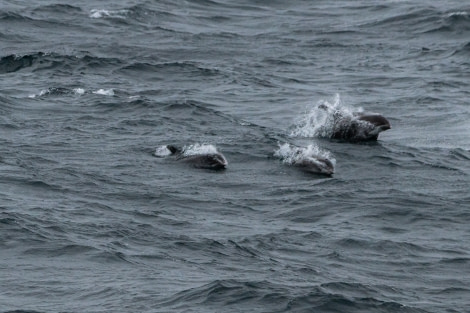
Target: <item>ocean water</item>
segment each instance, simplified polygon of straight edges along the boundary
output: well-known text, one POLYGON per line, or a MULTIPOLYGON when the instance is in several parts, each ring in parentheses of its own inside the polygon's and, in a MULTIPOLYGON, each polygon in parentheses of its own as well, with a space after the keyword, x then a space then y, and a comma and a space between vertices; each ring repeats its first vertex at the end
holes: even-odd
POLYGON ((0 5, 0 312, 470 312, 470 6, 467 1, 322 1, 213 0, 81 1, 76 2, 5 0, 0 5), (315 108, 322 103, 347 111, 381 112, 393 127, 382 133, 376 143, 351 143, 332 140, 318 135, 325 122, 315 108), (223 152, 229 164, 224 171, 197 170, 170 157, 154 157, 158 148, 168 143, 182 147, 203 146, 223 152), (288 148, 314 152, 335 161, 335 173, 330 177, 305 173, 278 158, 288 148))

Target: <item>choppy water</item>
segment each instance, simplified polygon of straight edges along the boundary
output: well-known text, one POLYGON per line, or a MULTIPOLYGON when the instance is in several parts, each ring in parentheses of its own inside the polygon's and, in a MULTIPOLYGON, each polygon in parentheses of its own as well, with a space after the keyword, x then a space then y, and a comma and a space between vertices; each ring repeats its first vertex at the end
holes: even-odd
POLYGON ((209 1, 88 1, 60 4, 55 1, 5 0, 0 5, 0 312, 470 312, 470 122, 470 6, 464 1, 209 1), (381 134, 377 143, 348 143, 317 138, 318 117, 314 109, 320 102, 351 110, 379 111, 391 121, 392 129, 381 134), (155 158, 155 149, 165 144, 185 145, 212 144, 228 158, 228 169, 216 172, 192 168, 171 158, 155 158), (312 149, 335 160, 335 174, 330 178, 301 172, 275 157, 285 143, 301 149, 312 149))

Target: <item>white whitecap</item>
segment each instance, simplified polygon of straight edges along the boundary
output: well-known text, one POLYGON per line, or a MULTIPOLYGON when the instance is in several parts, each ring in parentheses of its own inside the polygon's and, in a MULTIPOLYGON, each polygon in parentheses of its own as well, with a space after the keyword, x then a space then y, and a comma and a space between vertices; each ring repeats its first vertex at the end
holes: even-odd
POLYGON ((129 10, 115 10, 97 9, 91 9, 89 17, 92 18, 96 19, 109 17, 114 18, 125 18, 126 16, 129 12, 129 10))
POLYGON ((100 89, 92 92, 95 94, 109 96, 114 96, 114 90, 112 89, 100 89))
POLYGON ((102 17, 107 15, 108 14, 109 14, 106 10, 102 10, 94 9, 90 11, 90 13, 89 17, 92 18, 102 18, 102 17))
POLYGON ((85 92, 86 91, 82 88, 75 88, 73 89, 74 93, 75 93, 79 95, 83 95, 85 92))
POLYGON ((466 17, 467 18, 469 17, 469 13, 464 11, 459 11, 455 12, 452 12, 448 14, 449 17, 458 16, 466 17))

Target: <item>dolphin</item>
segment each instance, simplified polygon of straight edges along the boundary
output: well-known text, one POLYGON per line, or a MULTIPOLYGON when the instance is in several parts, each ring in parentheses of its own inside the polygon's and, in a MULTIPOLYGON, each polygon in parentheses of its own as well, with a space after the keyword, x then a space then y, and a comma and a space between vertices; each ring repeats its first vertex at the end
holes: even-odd
POLYGON ((352 117, 339 117, 335 119, 333 129, 333 134, 330 138, 351 141, 376 141, 380 133, 392 128, 389 122, 386 118, 379 114, 374 113, 370 114, 357 113, 352 117))
POLYGON ((329 160, 325 158, 317 157, 305 157, 294 161, 292 165, 306 172, 315 174, 319 174, 328 176, 332 176, 334 173, 334 167, 333 163, 329 160))
POLYGON ((307 147, 297 147, 285 142, 283 145, 279 144, 279 149, 274 152, 274 156, 280 158, 283 163, 297 168, 305 172, 330 176, 334 174, 334 158, 333 161, 329 159, 329 154, 322 151, 315 145, 310 145, 307 147))
POLYGON ((216 152, 204 153, 186 154, 184 150, 173 145, 167 145, 166 147, 172 155, 175 155, 177 160, 190 164, 196 168, 216 170, 221 170, 226 168, 228 164, 227 160, 223 154, 217 151, 216 152))
POLYGON ((317 108, 324 110, 333 117, 332 126, 332 133, 330 138, 354 142, 363 141, 373 141, 377 140, 380 133, 389 129, 391 129, 391 124, 385 117, 377 113, 373 113, 355 112, 351 114, 346 114, 340 110, 336 110, 324 104, 320 104, 317 108))

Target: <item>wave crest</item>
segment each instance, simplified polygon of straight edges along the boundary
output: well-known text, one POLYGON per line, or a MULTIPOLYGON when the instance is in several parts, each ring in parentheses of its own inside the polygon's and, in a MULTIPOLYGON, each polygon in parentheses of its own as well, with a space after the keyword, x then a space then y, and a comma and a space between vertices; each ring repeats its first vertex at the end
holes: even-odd
POLYGON ((130 11, 130 10, 125 9, 117 10, 95 9, 91 9, 89 17, 92 18, 96 19, 105 18, 119 18, 124 19, 129 15, 130 11))
POLYGON ((80 71, 84 68, 100 69, 109 66, 113 67, 122 65, 123 61, 118 59, 94 56, 88 53, 77 55, 64 55, 52 52, 34 52, 34 53, 22 55, 14 54, 7 55, 0 58, 0 74, 15 72, 31 67, 33 72, 34 71, 44 70, 49 71, 53 69, 57 71, 64 71, 68 73, 71 71, 80 71))
POLYGON ((39 58, 44 56, 44 53, 38 53, 36 54, 30 54, 22 56, 13 54, 5 56, 0 58, 0 74, 15 72, 20 70, 24 68, 32 66, 35 61, 39 58))

